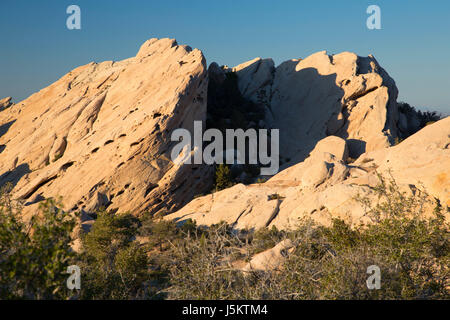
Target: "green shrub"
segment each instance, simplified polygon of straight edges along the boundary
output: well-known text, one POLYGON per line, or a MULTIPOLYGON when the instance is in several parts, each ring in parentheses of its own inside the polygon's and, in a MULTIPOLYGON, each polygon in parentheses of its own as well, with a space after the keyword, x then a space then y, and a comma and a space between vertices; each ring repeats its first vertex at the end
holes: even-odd
POLYGON ((54 200, 45 200, 39 207, 39 213, 32 217, 30 223, 25 223, 20 219, 21 211, 20 206, 15 205, 7 193, 3 192, 1 196, 0 207, 0 299, 67 299, 71 293, 66 289, 67 267, 72 264, 75 255, 70 249, 72 231, 75 225, 74 219, 70 216, 63 213, 54 200))
POLYGON ((273 247, 285 237, 285 233, 279 230, 273 225, 271 229, 266 228, 262 228, 254 232, 251 243, 252 245, 252 249, 251 253, 254 254, 264 251, 273 247))
POLYGON ((225 164, 220 164, 216 167, 215 178, 215 187, 217 191, 219 191, 227 188, 231 186, 232 186, 232 180, 230 168, 225 164))
POLYGON ((145 282, 148 278, 147 259, 145 252, 137 243, 133 241, 134 236, 137 232, 139 223, 138 219, 128 214, 120 215, 116 215, 106 212, 99 212, 98 217, 89 233, 82 237, 83 249, 79 262, 82 273, 82 280, 81 299, 125 299, 138 298, 145 295, 145 282))
MULTIPOLYGON (((381 199, 377 205, 368 208, 367 214, 373 218, 373 224, 353 227, 341 220, 335 219, 330 227, 318 226, 308 220, 302 220, 297 230, 288 232, 280 232, 276 228, 259 230, 250 237, 251 241, 244 240, 235 232, 230 231, 219 233, 214 229, 207 230, 201 237, 191 239, 174 251, 174 263, 170 271, 168 298, 177 299, 449 299, 448 287, 450 254, 449 245, 449 227, 443 216, 444 209, 437 203, 432 217, 424 218, 425 206, 431 204, 429 198, 423 193, 417 192, 409 197, 399 191, 395 181, 382 180, 376 191, 381 199), (281 271, 252 272, 245 275, 234 266, 238 260, 248 261, 254 255, 273 246, 287 237, 295 243, 294 250, 287 256, 281 271), (369 290, 366 285, 367 267, 377 265, 381 270, 381 289, 369 290)), ((368 200, 363 198, 361 204, 366 205, 368 200)))
POLYGON ((139 230, 139 235, 150 238, 148 244, 150 249, 157 246, 161 252, 163 249, 162 247, 163 243, 173 239, 177 235, 178 231, 174 222, 170 221, 159 220, 155 220, 151 217, 147 216, 142 219, 142 224, 139 230))
POLYGON ((365 197, 356 198, 366 209, 366 214, 373 222, 367 225, 354 226, 335 218, 330 226, 320 226, 307 219, 300 220, 297 230, 281 231, 275 227, 256 230, 235 230, 232 225, 221 223, 207 227, 199 227, 190 219, 181 225, 144 215, 140 220, 128 214, 118 215, 99 211, 97 220, 88 234, 82 237, 83 251, 78 256, 69 249, 70 237, 74 224, 70 217, 62 213, 51 199, 41 206, 42 214, 26 226, 16 218, 20 208, 7 197, 2 197, 0 219, 0 297, 4 299, 19 298, 42 299, 65 299, 71 295, 65 288, 66 268, 70 263, 81 266, 82 278, 79 298, 84 299, 392 299, 448 299, 450 254, 449 226, 444 216, 445 210, 437 200, 431 217, 423 215, 433 203, 426 194, 417 190, 410 195, 401 192, 395 182, 380 177, 380 185, 373 189, 378 195, 379 202, 374 205, 365 197), (242 272, 241 268, 257 254, 274 246, 285 239, 290 239, 295 246, 283 253, 285 259, 277 270, 242 272), (375 264, 381 269, 381 289, 369 290, 366 284, 367 268, 375 264), (135 240, 137 235, 145 238, 145 246, 135 240))
POLYGON ((405 139, 409 136, 415 133, 420 130, 426 126, 434 123, 442 119, 442 115, 435 111, 423 111, 416 110, 416 108, 411 106, 407 103, 403 102, 397 102, 398 110, 407 116, 411 116, 417 119, 419 123, 417 128, 409 128, 409 131, 402 134, 405 136, 401 137, 405 139))

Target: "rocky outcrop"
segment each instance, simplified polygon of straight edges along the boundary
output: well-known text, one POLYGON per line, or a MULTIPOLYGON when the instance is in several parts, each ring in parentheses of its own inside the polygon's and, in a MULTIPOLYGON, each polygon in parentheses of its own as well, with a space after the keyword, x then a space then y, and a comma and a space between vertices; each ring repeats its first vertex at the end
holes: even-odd
POLYGON ((449 204, 449 118, 428 126, 395 147, 389 147, 401 131, 404 136, 415 130, 414 117, 397 110, 397 89, 394 82, 372 56, 365 58, 346 52, 332 56, 319 52, 307 58, 287 61, 276 67, 271 59, 255 59, 232 68, 222 67, 212 63, 207 73, 205 59, 199 50, 180 45, 171 39, 152 39, 144 43, 135 57, 118 62, 91 63, 75 69, 48 87, 13 106, 9 97, 0 101, 0 186, 9 183, 13 186, 13 196, 25 202, 25 212, 34 212, 39 202, 50 197, 62 196, 65 211, 82 211, 81 220, 86 231, 92 224, 92 213, 103 207, 109 210, 138 214, 146 211, 161 215, 174 212, 166 218, 181 221, 191 218, 205 225, 226 221, 238 228, 257 228, 275 225, 281 228, 294 228, 300 218, 310 217, 325 225, 337 216, 355 223, 367 220, 364 209, 355 199, 357 194, 371 196, 371 187, 378 183, 375 171, 390 172, 401 185, 423 187, 444 203, 449 204), (213 166, 173 163, 170 158, 174 143, 170 138, 174 129, 184 128, 193 133, 194 120, 206 121, 208 103, 210 123, 222 125, 219 129, 261 127, 280 129, 280 152, 285 169, 264 183, 249 185, 238 184, 231 188, 189 201, 196 195, 211 190, 213 166), (359 159, 349 165, 348 157, 359 159))
POLYGON ((255 59, 232 68, 223 69, 237 73, 239 87, 243 95, 254 102, 266 105, 266 127, 280 129, 280 151, 283 162, 294 164, 304 160, 314 147, 317 142, 329 135, 336 135, 347 140, 350 156, 355 159, 364 152, 391 146, 398 134, 397 129, 398 115, 396 101, 398 93, 395 83, 378 63, 373 56, 363 58, 348 52, 330 56, 323 50, 304 59, 295 59, 284 62, 275 68, 272 59, 255 59))
POLYGON ((0 143, 3 147, 0 156, 0 186, 8 182, 13 184, 13 195, 25 202, 25 210, 34 208, 41 200, 49 197, 62 196, 66 210, 92 212, 101 207, 122 212, 130 211, 136 214, 146 211, 155 213, 173 210, 188 202, 196 194, 210 189, 211 168, 199 165, 176 165, 170 160, 171 142, 171 132, 177 128, 186 128, 192 132, 194 120, 205 121, 207 86, 206 62, 201 51, 177 43, 172 39, 152 39, 144 43, 135 57, 119 62, 92 63, 75 69, 56 82, 25 100, 0 113, 1 132, 0 143))
POLYGON ((12 104, 12 97, 7 97, 3 99, 0 99, 0 111, 1 111, 11 106, 12 104))
MULTIPOLYGON (((450 116, 432 124, 427 126, 412 136, 395 146, 384 150, 377 150, 363 154, 353 165, 360 166, 369 164, 381 172, 385 172, 390 171, 397 182, 404 185, 413 185, 424 189, 434 197, 441 200, 441 204, 450 207, 450 116)), ((360 184, 368 179, 363 175, 359 178, 352 180, 360 184)))
POLYGON ((241 269, 245 272, 258 271, 270 271, 279 270, 288 255, 294 248, 294 244, 289 238, 280 242, 272 248, 264 251, 253 256, 251 260, 241 269))
POLYGON ((372 188, 379 184, 378 173, 388 177, 392 176, 400 188, 405 191, 424 190, 437 199, 444 205, 450 206, 450 116, 438 122, 428 126, 396 146, 365 153, 354 163, 348 164, 343 161, 346 156, 347 144, 341 137, 329 136, 320 141, 305 161, 284 170, 262 184, 245 185, 239 184, 232 187, 194 200, 180 210, 166 217, 180 223, 189 219, 196 220, 199 225, 211 225, 224 221, 239 229, 256 229, 275 226, 281 229, 290 229, 296 227, 300 219, 310 218, 323 225, 329 225, 333 218, 340 218, 351 224, 367 223, 371 222, 362 203, 356 200, 357 196, 366 197, 375 204, 377 198, 372 188))
POLYGON ((271 92, 275 73, 274 63, 272 59, 266 59, 256 58, 252 60, 241 64, 231 69, 225 68, 226 73, 227 72, 231 71, 236 73, 238 77, 238 86, 243 96, 256 103, 269 107, 271 102, 269 96, 271 92))

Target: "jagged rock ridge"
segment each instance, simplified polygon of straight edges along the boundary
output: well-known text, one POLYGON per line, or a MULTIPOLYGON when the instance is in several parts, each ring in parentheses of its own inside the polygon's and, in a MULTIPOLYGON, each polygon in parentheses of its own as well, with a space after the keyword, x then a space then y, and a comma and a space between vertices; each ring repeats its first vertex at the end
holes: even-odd
MULTIPOLYGON (((207 74, 205 59, 199 50, 179 45, 172 39, 151 39, 142 46, 136 57, 118 62, 93 63, 77 68, 50 86, 13 106, 9 97, 0 101, 0 184, 12 183, 14 197, 25 201, 25 212, 35 212, 35 208, 42 199, 62 195, 66 211, 83 211, 83 220, 90 220, 89 214, 101 207, 120 212, 166 214, 182 209, 167 218, 182 220, 193 218, 206 225, 224 220, 239 227, 290 226, 307 213, 325 224, 332 217, 344 217, 357 221, 364 219, 363 210, 350 200, 357 193, 370 193, 369 186, 374 184, 374 172, 364 161, 385 171, 392 165, 396 176, 404 184, 418 184, 423 181, 433 195, 448 204, 448 120, 428 128, 415 139, 410 138, 397 147, 389 148, 402 131, 415 131, 414 116, 403 117, 396 104, 397 90, 395 83, 372 56, 365 58, 346 52, 331 56, 322 51, 304 59, 289 60, 275 68, 272 59, 256 59, 232 68, 221 68, 212 63, 207 74), (170 160, 171 132, 177 128, 186 128, 192 132, 194 120, 206 121, 208 77, 222 81, 230 70, 236 73, 238 87, 243 97, 266 109, 264 121, 258 119, 258 126, 280 129, 280 152, 286 169, 264 184, 246 186, 239 184, 227 190, 196 199, 183 208, 196 195, 211 190, 213 167, 202 165, 176 165, 170 160), (353 164, 348 163, 348 156, 359 159, 353 164), (415 154, 402 164, 409 151, 415 154)), ((247 109, 259 115, 259 109, 249 104, 247 109)))
POLYGON ((330 135, 336 135, 347 140, 351 157, 356 158, 364 152, 391 146, 398 135, 397 129, 398 113, 396 101, 398 92, 394 81, 372 56, 360 57, 353 53, 345 52, 335 55, 329 55, 323 50, 304 59, 295 59, 284 62, 275 68, 272 60, 257 58, 232 68, 224 67, 224 72, 234 71, 237 75, 240 90, 246 98, 266 106, 266 127, 271 128, 280 128, 280 151, 283 159, 292 165, 305 159, 318 141, 330 135))
POLYGON ((171 146, 170 137, 172 131, 177 128, 185 128, 192 131, 194 120, 205 121, 207 85, 206 61, 201 51, 177 44, 173 39, 152 39, 144 43, 135 57, 119 62, 92 63, 75 69, 48 87, 0 113, 1 132, 0 143, 3 147, 0 156, 0 185, 10 182, 13 186, 13 196, 26 202, 25 209, 33 213, 36 204, 48 197, 62 196, 66 210, 90 213, 101 207, 122 212, 130 211, 136 214, 146 211, 153 212, 174 210, 191 199, 196 194, 209 190, 211 168, 204 166, 175 166, 170 159, 171 146))

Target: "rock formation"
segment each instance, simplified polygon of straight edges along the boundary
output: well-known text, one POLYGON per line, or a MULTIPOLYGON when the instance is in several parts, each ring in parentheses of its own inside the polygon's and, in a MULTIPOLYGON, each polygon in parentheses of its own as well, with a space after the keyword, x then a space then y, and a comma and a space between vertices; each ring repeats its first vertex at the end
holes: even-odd
POLYGON ((253 256, 251 260, 241 269, 246 272, 254 271, 258 271, 279 270, 288 254, 294 248, 294 244, 289 238, 280 242, 272 248, 264 251, 253 256))
POLYGON ((210 189, 211 168, 205 166, 175 165, 170 161, 171 141, 171 132, 178 127, 192 130, 194 120, 205 121, 207 86, 206 62, 201 51, 177 44, 173 39, 152 39, 144 43, 135 57, 119 62, 92 63, 75 69, 48 87, 0 113, 1 132, 0 137, 0 186, 10 182, 14 186, 13 195, 25 202, 25 210, 32 212, 40 201, 49 197, 63 196, 64 209, 71 211, 82 211, 88 214, 101 207, 122 212, 130 211, 136 214, 146 211, 153 212, 174 210, 189 201, 196 194, 210 189))
POLYGON ((432 196, 440 200, 443 205, 450 206, 450 116, 423 129, 396 146, 364 153, 355 163, 348 164, 344 162, 347 152, 347 142, 341 138, 334 136, 327 137, 320 141, 305 161, 284 170, 262 184, 245 185, 239 184, 227 189, 194 200, 177 212, 165 217, 180 223, 191 218, 201 225, 210 225, 224 221, 239 229, 269 227, 275 226, 281 229, 295 228, 299 220, 305 217, 310 218, 321 224, 328 225, 332 218, 340 218, 352 224, 369 223, 364 206, 354 198, 359 195, 367 197, 375 202, 377 198, 371 188, 379 183, 377 172, 387 177, 392 176, 402 190, 424 190, 432 196))
POLYGON ((329 135, 336 135, 347 140, 350 156, 355 159, 364 152, 390 146, 398 135, 397 128, 398 114, 396 102, 398 91, 394 81, 372 56, 360 57, 347 51, 336 55, 329 55, 323 50, 304 59, 295 59, 284 62, 275 68, 272 59, 255 59, 232 68, 224 68, 237 74, 240 90, 246 98, 266 106, 266 126, 270 128, 283 128, 280 132, 280 149, 282 160, 294 164, 305 159, 318 141, 329 135))
POLYGON ((191 218, 206 226, 224 220, 238 228, 257 228, 274 225, 281 228, 294 227, 299 219, 306 216, 326 224, 335 216, 355 223, 366 220, 364 209, 353 199, 358 193, 370 196, 372 187, 377 183, 375 171, 386 173, 390 170, 399 183, 406 186, 422 187, 449 206, 450 161, 449 156, 449 117, 429 126, 394 147, 390 147, 401 133, 416 131, 420 126, 414 114, 399 112, 396 100, 397 90, 395 83, 372 56, 365 58, 346 52, 335 55, 319 52, 305 59, 289 60, 276 67, 271 59, 255 59, 232 68, 212 64, 207 73, 205 59, 199 50, 179 45, 172 39, 152 39, 144 43, 135 57, 118 62, 91 63, 75 69, 51 85, 19 103, 12 105, 11 98, 0 100, 0 186, 11 183, 13 196, 25 202, 25 212, 35 212, 36 206, 46 198, 62 196, 65 211, 82 211, 83 228, 87 230, 92 223, 91 214, 102 207, 108 210, 138 214, 146 211, 162 215, 170 213, 166 218, 181 221, 191 218), (212 117, 225 126, 239 127, 239 120, 247 127, 280 128, 280 152, 285 169, 264 183, 249 185, 238 184, 228 189, 192 200, 194 196, 211 190, 213 165, 177 165, 170 160, 171 148, 178 142, 171 142, 171 134, 175 128, 187 128, 192 134, 194 120, 207 121, 207 103, 220 109, 234 108, 236 123, 230 123, 233 117, 224 118, 222 109, 212 117), (229 91, 241 93, 230 99, 220 85, 227 80, 238 81, 229 91), (208 94, 208 83, 214 83, 214 94, 208 94), (349 156, 357 161, 349 165, 349 156))
POLYGON ((0 111, 1 111, 11 106, 12 104, 12 97, 7 97, 3 99, 0 99, 0 111))

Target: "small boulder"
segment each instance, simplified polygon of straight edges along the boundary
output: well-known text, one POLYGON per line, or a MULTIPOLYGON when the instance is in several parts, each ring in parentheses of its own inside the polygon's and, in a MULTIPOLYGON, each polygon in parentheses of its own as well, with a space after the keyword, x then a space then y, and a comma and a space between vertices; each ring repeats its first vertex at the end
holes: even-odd
POLYGON ((270 271, 277 270, 285 260, 288 255, 290 250, 294 247, 294 243, 289 239, 287 239, 282 241, 272 248, 255 255, 247 265, 242 269, 244 272, 257 271, 270 271))

